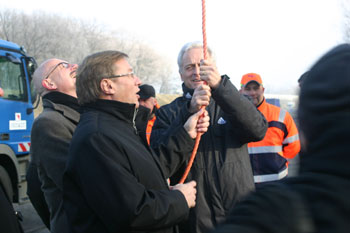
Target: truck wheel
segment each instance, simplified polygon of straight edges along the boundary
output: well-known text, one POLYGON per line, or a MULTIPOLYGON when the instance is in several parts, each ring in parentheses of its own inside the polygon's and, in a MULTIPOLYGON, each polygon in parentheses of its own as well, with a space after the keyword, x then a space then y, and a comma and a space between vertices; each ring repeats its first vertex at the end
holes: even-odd
POLYGON ((3 188, 11 203, 12 203, 13 199, 13 192, 11 180, 6 170, 0 165, 0 184, 3 188))

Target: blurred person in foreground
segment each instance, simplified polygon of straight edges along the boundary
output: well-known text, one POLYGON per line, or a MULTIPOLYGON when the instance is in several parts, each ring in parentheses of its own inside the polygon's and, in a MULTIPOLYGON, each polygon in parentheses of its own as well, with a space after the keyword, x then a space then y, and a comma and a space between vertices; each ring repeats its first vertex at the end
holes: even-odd
POLYGON ((0 228, 1 232, 8 233, 23 233, 23 230, 20 223, 15 211, 5 191, 0 184, 0 228))
POLYGON ((146 118, 143 120, 147 122, 148 123, 143 125, 145 126, 141 126, 140 133, 145 133, 146 135, 147 141, 149 145, 150 143, 150 138, 153 126, 156 119, 155 113, 159 107, 156 97, 156 93, 154 87, 150 85, 146 84, 144 84, 139 86, 140 90, 138 94, 140 97, 139 99, 140 109, 142 105, 144 107, 148 110, 147 113, 146 118))
MULTIPOLYGON (((189 219, 181 224, 181 232, 188 233, 201 233, 212 229, 219 223, 223 222, 236 203, 254 189, 254 181, 246 143, 263 139, 267 128, 267 123, 264 117, 248 99, 239 93, 226 75, 221 76, 216 68, 215 61, 212 51, 208 48, 208 59, 203 61, 203 48, 201 42, 191 42, 183 46, 178 56, 179 72, 182 80, 183 96, 176 99, 169 104, 162 106, 156 113, 156 119, 151 136, 151 145, 156 146, 162 143, 168 134, 185 122, 190 115, 198 111, 204 105, 209 113, 211 121, 207 134, 202 135, 195 160, 188 176, 187 180, 195 180, 197 184, 197 205, 191 210, 189 219)), ((187 165, 188 159, 170 179, 172 184, 178 183, 187 165)), ((169 156, 169 160, 173 159, 169 156)))
POLYGON ((255 73, 248 73, 242 76, 240 93, 250 97, 257 108, 264 116, 268 122, 268 129, 265 136, 262 141, 248 143, 248 150, 253 171, 255 184, 257 188, 270 182, 274 182, 286 178, 288 175, 288 159, 292 159, 300 152, 300 143, 298 131, 295 123, 290 113, 280 107, 274 105, 267 102, 264 96, 265 89, 260 75, 255 73))
POLYGON ((298 177, 288 178, 278 183, 264 186, 255 193, 249 196, 242 202, 238 204, 226 222, 215 231, 215 233, 282 233, 314 233, 318 232, 327 233, 348 233, 350 228, 350 168, 349 143, 350 121, 350 44, 344 44, 334 48, 317 61, 308 74, 301 87, 298 110, 302 148, 300 156, 300 173, 298 177))
POLYGON ((304 81, 305 81, 309 74, 309 71, 307 71, 303 73, 297 81, 298 81, 298 85, 300 89, 301 87, 302 86, 304 81))
POLYGON ((62 179, 68 155, 68 148, 74 131, 79 120, 80 113, 76 93, 76 70, 78 66, 75 64, 71 64, 64 60, 53 58, 45 61, 36 69, 33 75, 34 88, 43 100, 43 111, 34 121, 31 133, 31 161, 27 173, 28 195, 34 207, 45 224, 52 233, 63 233, 68 232, 67 220, 63 208, 62 190, 63 191, 62 179))
POLYGON ((70 146, 68 163, 64 177, 64 206, 68 217, 71 232, 97 233, 110 232, 176 232, 176 224, 187 218, 189 209, 195 206, 196 192, 195 181, 171 187, 167 185, 166 178, 172 174, 177 166, 190 156, 197 132, 206 133, 209 123, 209 118, 206 112, 202 110, 194 114, 182 125, 176 128, 166 141, 153 151, 149 146, 144 135, 139 135, 135 126, 135 119, 139 105, 139 91, 140 79, 134 74, 127 55, 118 51, 104 51, 87 56, 77 70, 77 95, 83 111, 81 117, 70 146), (172 160, 167 160, 166 154, 171 155, 172 160), (201 114, 205 116, 198 120, 201 114))

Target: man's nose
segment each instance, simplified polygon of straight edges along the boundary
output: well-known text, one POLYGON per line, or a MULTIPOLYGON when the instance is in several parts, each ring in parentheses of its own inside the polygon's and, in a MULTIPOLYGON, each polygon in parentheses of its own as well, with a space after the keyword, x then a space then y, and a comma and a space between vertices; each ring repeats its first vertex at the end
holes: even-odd
POLYGON ((255 90, 251 90, 250 92, 249 90, 249 95, 253 96, 257 93, 256 92, 255 90))
POLYGON ((73 69, 77 69, 78 68, 78 64, 70 64, 70 68, 73 69))
POLYGON ((135 77, 135 82, 138 86, 142 84, 142 83, 138 76, 135 75, 134 79, 135 77))
POLYGON ((200 65, 198 64, 196 64, 194 68, 194 74, 199 75, 200 73, 200 65))

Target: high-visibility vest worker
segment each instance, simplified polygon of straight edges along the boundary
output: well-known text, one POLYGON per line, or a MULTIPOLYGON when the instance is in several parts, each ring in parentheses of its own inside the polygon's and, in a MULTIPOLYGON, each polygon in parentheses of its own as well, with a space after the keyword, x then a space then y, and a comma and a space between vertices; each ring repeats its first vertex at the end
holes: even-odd
MULTIPOLYGON (((153 126, 156 119, 155 113, 154 115, 153 113, 153 117, 151 117, 148 121, 146 129, 146 138, 149 145, 150 145, 150 138, 153 126)), ((155 110, 159 109, 160 107, 157 103, 154 107, 155 110)))
POLYGON ((149 145, 150 145, 150 138, 153 126, 156 119, 155 112, 159 107, 156 97, 156 95, 154 87, 150 85, 146 84, 139 86, 140 90, 138 93, 140 97, 139 101, 140 105, 141 105, 149 109, 150 109, 150 115, 147 123, 146 130, 146 138, 149 145))
POLYGON ((266 182, 276 181, 287 177, 288 173, 288 159, 294 158, 300 151, 300 143, 298 131, 294 120, 288 112, 277 106, 267 103, 264 96, 264 89, 261 77, 255 73, 249 73, 242 76, 240 93, 250 96, 250 97, 257 108, 265 117, 268 122, 268 129, 263 140, 256 142, 248 143, 248 150, 251 161, 255 183, 258 187, 266 182))

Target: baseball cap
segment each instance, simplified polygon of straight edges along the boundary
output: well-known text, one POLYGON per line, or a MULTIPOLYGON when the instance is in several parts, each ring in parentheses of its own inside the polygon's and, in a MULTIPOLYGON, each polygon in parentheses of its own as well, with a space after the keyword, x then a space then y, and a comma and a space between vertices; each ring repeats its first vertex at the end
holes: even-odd
POLYGON ((253 73, 248 73, 244 75, 243 74, 241 81, 241 87, 242 87, 253 81, 259 84, 259 85, 263 85, 262 80, 259 74, 253 73))
POLYGON ((155 89, 150 85, 145 84, 140 86, 139 85, 140 91, 139 90, 138 95, 141 97, 139 98, 145 100, 151 97, 155 97, 155 89))

